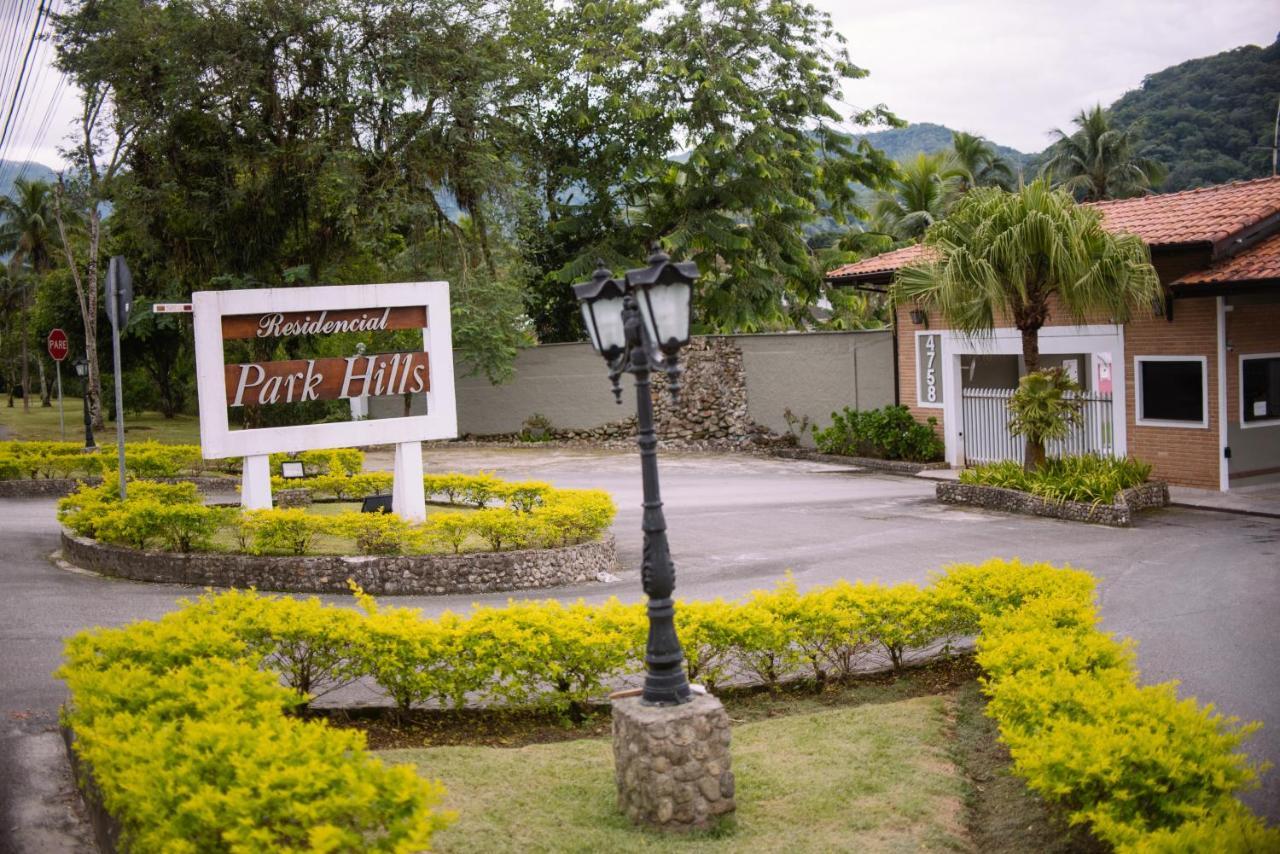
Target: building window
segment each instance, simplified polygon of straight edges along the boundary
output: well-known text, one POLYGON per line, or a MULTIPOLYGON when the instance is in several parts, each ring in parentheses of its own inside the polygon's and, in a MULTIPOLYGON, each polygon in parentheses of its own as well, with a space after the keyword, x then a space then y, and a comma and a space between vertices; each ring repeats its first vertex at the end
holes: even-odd
POLYGON ((1207 358, 1200 356, 1135 356, 1136 406, 1136 423, 1144 425, 1186 427, 1208 427, 1207 381, 1207 358))
POLYGON ((1280 424, 1280 353, 1240 355, 1240 383, 1241 423, 1244 428, 1280 424))

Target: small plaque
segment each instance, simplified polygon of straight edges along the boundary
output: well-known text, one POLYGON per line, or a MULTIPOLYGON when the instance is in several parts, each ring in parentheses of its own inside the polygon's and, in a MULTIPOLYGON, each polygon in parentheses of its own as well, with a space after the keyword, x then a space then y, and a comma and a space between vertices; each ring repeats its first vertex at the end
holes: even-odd
POLYGON ((283 461, 281 467, 281 473, 283 478, 288 479, 299 479, 305 477, 304 464, 300 461, 283 461))
POLYGON ((1267 416, 1267 400, 1262 400, 1256 401, 1252 403, 1253 415, 1256 418, 1261 418, 1267 416))
POLYGON ((361 509, 361 513, 388 513, 392 512, 392 495, 375 495, 364 498, 361 509))

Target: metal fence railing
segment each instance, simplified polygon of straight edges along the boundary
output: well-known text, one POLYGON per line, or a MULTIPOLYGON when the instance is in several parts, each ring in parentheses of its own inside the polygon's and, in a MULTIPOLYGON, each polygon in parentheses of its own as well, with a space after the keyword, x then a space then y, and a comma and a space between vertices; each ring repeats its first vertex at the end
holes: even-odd
MULTIPOLYGON (((1022 437, 1012 435, 1008 429, 1009 415, 1007 405, 1014 389, 965 388, 962 392, 963 442, 965 462, 969 464, 993 462, 1005 460, 1023 461, 1025 441, 1022 437)), ((1046 454, 1051 457, 1091 454, 1114 456, 1114 432, 1112 416, 1112 397, 1110 393, 1086 392, 1078 395, 1082 402, 1081 420, 1066 438, 1046 443, 1046 454)))

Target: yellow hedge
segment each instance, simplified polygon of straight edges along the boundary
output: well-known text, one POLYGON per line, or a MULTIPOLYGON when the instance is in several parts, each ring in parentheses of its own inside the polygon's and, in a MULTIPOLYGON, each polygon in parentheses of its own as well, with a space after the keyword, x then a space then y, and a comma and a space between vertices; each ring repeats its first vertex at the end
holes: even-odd
MULTIPOLYGON (((680 602, 676 620, 693 679, 713 684, 729 679, 771 682, 847 675, 863 664, 881 661, 898 666, 975 633, 989 709, 1013 755, 1015 770, 1046 800, 1061 805, 1074 823, 1087 823, 1103 841, 1123 851, 1195 851, 1210 839, 1222 851, 1277 850, 1280 836, 1241 806, 1235 795, 1256 784, 1257 771, 1237 749, 1252 729, 1176 696, 1173 684, 1140 686, 1130 647, 1099 631, 1092 576, 1075 570, 997 560, 953 567, 926 586, 839 583, 801 593, 790 580, 740 602, 680 602)), ((136 702, 122 686, 136 672, 167 673, 198 660, 224 669, 192 675, 216 687, 215 706, 233 709, 232 720, 254 720, 235 709, 285 706, 267 690, 278 678, 295 691, 296 702, 364 676, 373 679, 402 709, 427 701, 456 705, 469 701, 549 707, 571 713, 604 694, 621 676, 641 671, 646 631, 643 607, 610 601, 602 605, 525 602, 426 619, 416 610, 383 606, 356 589, 361 611, 236 591, 206 596, 157 622, 83 633, 70 641, 63 676, 72 688, 74 724, 96 771, 101 760, 113 791, 132 791, 157 800, 143 809, 125 799, 112 801, 140 832, 166 833, 189 793, 170 775, 156 771, 168 791, 157 791, 122 763, 92 746, 128 737, 101 712, 127 704, 129 727, 162 734, 160 746, 132 745, 122 752, 149 769, 156 753, 175 749, 179 767, 188 762, 185 744, 171 746, 164 726, 195 697, 153 699, 145 686, 136 702), (152 702, 162 720, 150 720, 152 702), (259 681, 256 667, 271 674, 259 681)), ((238 730, 230 740, 228 763, 276 762, 275 757, 247 757, 241 747, 253 738, 238 730)), ((435 826, 430 789, 420 791, 412 812, 421 827, 435 826)), ((238 793, 242 767, 224 783, 238 793)), ((211 765, 203 772, 223 780, 211 765)))

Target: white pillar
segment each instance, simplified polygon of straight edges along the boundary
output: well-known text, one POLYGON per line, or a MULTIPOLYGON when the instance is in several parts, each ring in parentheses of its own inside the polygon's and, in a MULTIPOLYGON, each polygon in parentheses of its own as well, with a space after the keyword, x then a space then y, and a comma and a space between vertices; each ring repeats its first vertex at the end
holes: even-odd
POLYGON ((246 509, 269 509, 273 506, 272 502, 269 455, 256 455, 244 457, 242 472, 241 505, 246 509))
POLYGON ((409 522, 424 522, 426 518, 421 442, 416 441, 396 444, 392 504, 393 512, 409 522))

